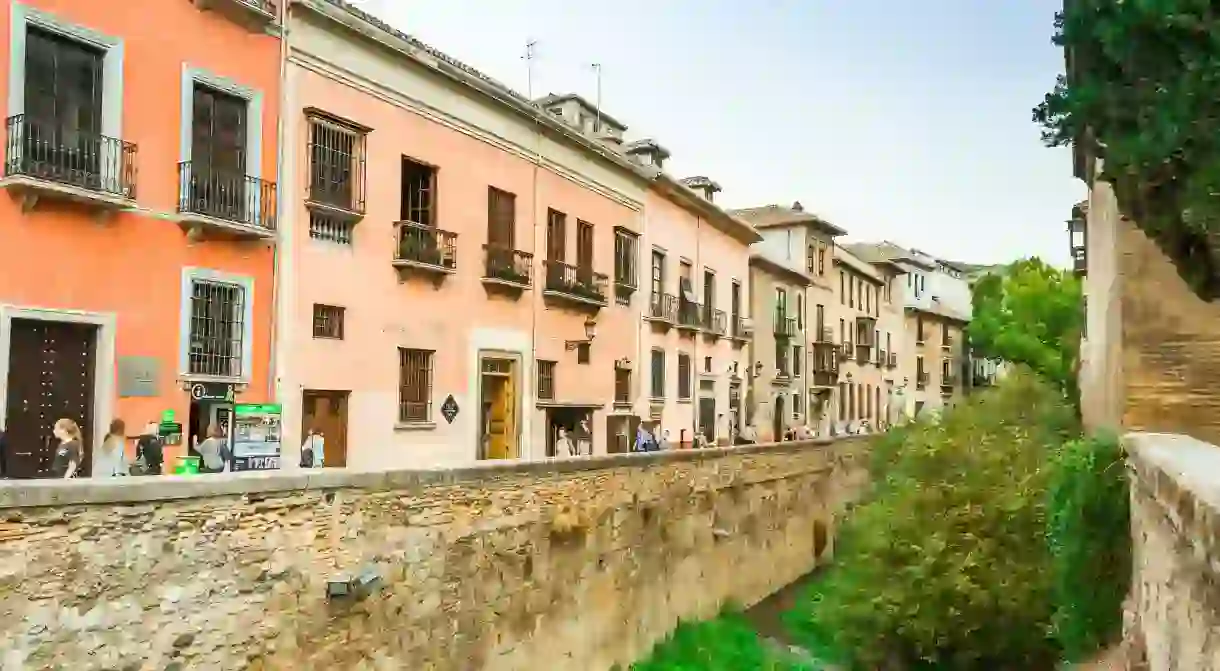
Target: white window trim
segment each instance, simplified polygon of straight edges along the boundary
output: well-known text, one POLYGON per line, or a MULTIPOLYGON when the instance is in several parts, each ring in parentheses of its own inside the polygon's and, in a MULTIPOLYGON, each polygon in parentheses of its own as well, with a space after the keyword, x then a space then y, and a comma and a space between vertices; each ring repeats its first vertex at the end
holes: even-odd
POLYGON ((10 49, 8 117, 25 113, 25 71, 27 32, 29 26, 34 26, 104 50, 101 133, 114 138, 122 139, 123 69, 124 45, 121 39, 106 35, 86 27, 70 23, 54 15, 19 2, 13 1, 10 14, 10 49))
MULTIPOLYGON (((116 329, 117 319, 116 314, 10 305, 0 305, 0 399, 7 398, 7 389, 10 361, 12 319, 23 319, 95 325, 94 383, 92 405, 93 426, 92 430, 93 448, 97 447, 109 429, 109 422, 114 416, 116 349, 116 329)), ((0 402, 0 426, 6 426, 7 405, 0 402)), ((98 449, 91 449, 95 464, 99 453, 98 449)))
POLYGON ((209 379, 249 383, 252 377, 253 355, 255 281, 250 277, 211 269, 187 266, 182 269, 180 296, 180 314, 178 374, 181 378, 194 380, 209 379), (192 290, 194 281, 204 281, 234 284, 240 286, 244 292, 244 303, 242 345, 242 369, 240 377, 202 375, 189 373, 189 356, 192 290))
POLYGON ((247 116, 246 143, 247 159, 245 168, 247 176, 262 178, 262 135, 264 102, 262 92, 238 83, 230 79, 184 63, 182 71, 180 97, 181 113, 180 142, 180 162, 190 161, 192 157, 193 96, 195 84, 197 83, 243 99, 247 102, 247 116))

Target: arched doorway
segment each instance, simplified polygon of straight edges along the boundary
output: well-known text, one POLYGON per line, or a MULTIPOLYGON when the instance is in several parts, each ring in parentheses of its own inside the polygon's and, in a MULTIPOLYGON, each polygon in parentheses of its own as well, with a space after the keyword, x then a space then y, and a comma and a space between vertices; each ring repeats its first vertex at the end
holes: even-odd
POLYGON ((773 417, 773 441, 778 442, 783 439, 783 431, 784 425, 783 421, 784 413, 784 394, 777 394, 775 397, 773 417))

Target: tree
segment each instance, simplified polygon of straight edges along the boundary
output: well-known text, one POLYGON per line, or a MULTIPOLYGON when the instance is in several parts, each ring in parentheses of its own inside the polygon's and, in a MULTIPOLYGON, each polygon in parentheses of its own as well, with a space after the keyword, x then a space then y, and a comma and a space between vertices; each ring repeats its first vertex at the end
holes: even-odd
POLYGON ((1214 3, 1198 0, 1070 0, 1056 17, 1054 43, 1066 49, 1068 70, 1033 113, 1033 120, 1042 125, 1044 142, 1052 146, 1077 144, 1088 153, 1104 157, 1104 171, 1098 178, 1113 183, 1120 211, 1145 231, 1177 263, 1180 273, 1202 296, 1220 295, 1220 200, 1214 196, 1220 192, 1220 99, 1214 94, 1220 83, 1220 21, 1214 3))
POLYGON ((870 500, 855 509, 843 527, 834 565, 788 615, 793 635, 807 649, 852 669, 1050 669, 1059 656, 1058 644, 1050 636, 1053 611, 1049 548, 1046 544, 1048 461, 1080 429, 1073 411, 1063 403, 1061 392, 1024 369, 1017 369, 998 386, 944 413, 938 421, 918 420, 903 430, 903 448, 894 452, 883 483, 870 500))
POLYGON ((1051 267, 1035 257, 1015 262, 1002 272, 985 276, 974 285, 972 320, 968 329, 970 345, 976 355, 1026 366, 1057 386, 1072 398, 1076 398, 1076 368, 1083 315, 1082 283, 1072 273, 1051 267))

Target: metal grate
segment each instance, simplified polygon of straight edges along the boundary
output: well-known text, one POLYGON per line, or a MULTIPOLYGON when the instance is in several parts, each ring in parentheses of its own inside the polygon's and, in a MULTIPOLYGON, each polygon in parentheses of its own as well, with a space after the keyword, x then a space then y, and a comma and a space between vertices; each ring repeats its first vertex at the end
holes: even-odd
POLYGON ((399 421, 405 423, 426 422, 431 421, 431 401, 433 374, 434 351, 426 350, 399 348, 399 421))
POLYGON ((309 200, 357 213, 365 213, 365 188, 366 134, 326 118, 318 116, 309 116, 309 154, 311 158, 309 200))
POLYGON ((244 289, 239 285, 217 282, 197 280, 192 282, 189 358, 188 372, 192 374, 222 377, 241 377, 243 370, 243 351, 245 303, 244 289))
POLYGON ((351 245, 353 241, 353 234, 355 222, 343 220, 315 212, 311 212, 309 220, 309 235, 313 239, 345 245, 351 245))
POLYGON ((344 339, 344 323, 345 311, 343 307, 319 304, 313 304, 313 337, 321 339, 344 339))
POLYGON ((540 361, 538 363, 537 397, 541 400, 555 400, 555 369, 556 363, 553 361, 540 361))

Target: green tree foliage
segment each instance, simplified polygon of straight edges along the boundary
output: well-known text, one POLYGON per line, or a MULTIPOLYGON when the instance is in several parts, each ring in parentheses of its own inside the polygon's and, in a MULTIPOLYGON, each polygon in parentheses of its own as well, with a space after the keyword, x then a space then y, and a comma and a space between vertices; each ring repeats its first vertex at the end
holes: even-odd
POLYGON ((1049 523, 1048 538, 1052 555, 1051 573, 1055 608, 1053 632, 1069 661, 1082 661, 1112 641, 1121 631, 1121 606, 1130 584, 1131 566, 1130 511, 1124 454, 1118 440, 1114 435, 1102 435, 1094 438, 1069 442, 1053 462, 1049 493, 1049 523))
POLYGON ((918 421, 904 430, 902 449, 894 450, 886 468, 885 481, 872 499, 856 508, 842 529, 836 562, 801 604, 790 612, 788 623, 796 640, 814 652, 837 650, 847 668, 1021 669, 1054 668, 1059 646, 1049 637, 1053 611, 1048 547, 1046 543, 1048 462, 1063 443, 1079 433, 1075 414, 1063 401, 1061 391, 1018 368, 995 389, 974 396, 936 421, 918 421))
POLYGON ((1121 211, 1149 233, 1178 264, 1183 275, 1202 295, 1213 296, 1220 290, 1219 256, 1215 237, 1220 228, 1220 132, 1220 98, 1214 94, 1220 87, 1220 17, 1214 4, 1205 0, 1069 0, 1056 18, 1054 42, 1066 49, 1069 69, 1032 115, 1043 127, 1043 138, 1052 147, 1078 143, 1105 156, 1103 179, 1113 182, 1121 211))
POLYGON ((1036 257, 1015 262, 1002 273, 988 275, 980 279, 973 287, 973 316, 968 329, 971 348, 978 355, 1027 366, 1075 398, 1076 382, 1076 366, 1083 315, 1081 282, 1074 274, 1048 266, 1036 257))
POLYGON ((768 650, 746 619, 738 613, 728 612, 716 619, 698 623, 682 623, 667 640, 656 646, 648 660, 634 664, 630 671, 805 671, 806 667, 779 658, 768 650))

